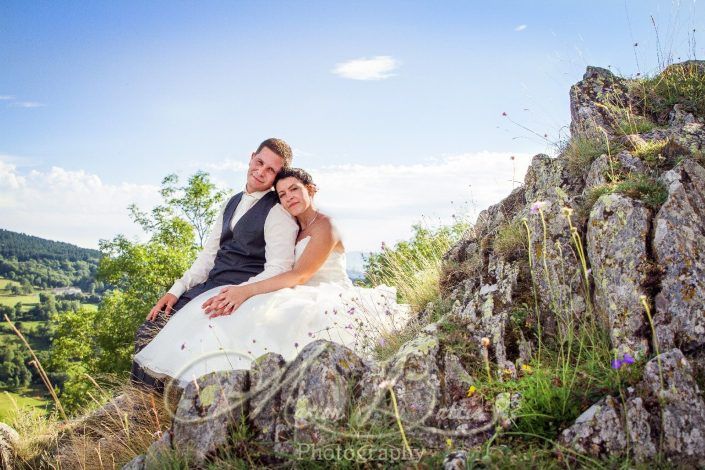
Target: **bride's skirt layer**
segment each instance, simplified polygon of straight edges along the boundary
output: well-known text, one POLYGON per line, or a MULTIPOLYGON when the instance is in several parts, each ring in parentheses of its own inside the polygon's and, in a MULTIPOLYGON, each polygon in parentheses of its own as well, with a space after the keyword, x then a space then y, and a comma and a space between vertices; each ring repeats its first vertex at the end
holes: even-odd
POLYGON ((135 361, 157 378, 175 378, 181 386, 205 374, 215 371, 248 369, 254 359, 268 352, 280 353, 286 361, 291 361, 306 344, 317 339, 325 339, 342 344, 367 357, 378 339, 397 331, 407 322, 410 312, 408 306, 396 304, 396 290, 382 285, 373 289, 329 283, 323 283, 316 286, 299 286, 253 297, 247 300, 233 314, 209 319, 200 306, 209 298, 219 293, 220 287, 201 294, 175 314, 149 345, 135 356, 135 361))

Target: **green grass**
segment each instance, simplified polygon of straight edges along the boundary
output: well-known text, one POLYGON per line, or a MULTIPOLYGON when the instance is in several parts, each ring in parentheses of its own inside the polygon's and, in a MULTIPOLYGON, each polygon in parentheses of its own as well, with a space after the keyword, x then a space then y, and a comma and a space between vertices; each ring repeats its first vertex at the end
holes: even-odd
POLYGON ((31 390, 23 390, 18 393, 17 391, 0 391, 0 421, 7 423, 12 422, 18 409, 21 411, 34 410, 42 414, 46 414, 46 405, 50 404, 47 399, 39 397, 39 394, 31 390))
POLYGON ((25 311, 30 309, 33 306, 39 304, 39 296, 37 292, 32 294, 24 295, 18 295, 0 294, 0 305, 4 305, 12 307, 18 302, 21 302, 25 308, 25 311))
POLYGON ((507 260, 513 260, 526 255, 528 249, 528 245, 524 228, 520 221, 514 221, 500 227, 494 239, 493 245, 494 253, 507 260))
POLYGON ((705 70, 692 64, 676 64, 669 67, 657 76, 633 81, 630 87, 630 94, 639 101, 642 108, 653 115, 661 122, 666 122, 669 113, 675 104, 681 104, 688 111, 701 116, 705 115, 705 70))
POLYGON ((0 278, 0 290, 7 290, 10 286, 15 285, 19 287, 21 284, 17 281, 7 279, 3 278, 0 278))

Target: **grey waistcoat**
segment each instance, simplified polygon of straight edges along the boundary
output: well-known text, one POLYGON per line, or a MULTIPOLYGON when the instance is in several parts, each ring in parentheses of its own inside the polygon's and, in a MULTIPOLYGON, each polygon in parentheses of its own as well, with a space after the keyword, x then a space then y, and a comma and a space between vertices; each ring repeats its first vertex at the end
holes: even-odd
POLYGON ((264 271, 265 251, 264 224, 269 212, 278 201, 275 191, 269 191, 242 216, 231 230, 230 221, 243 195, 242 192, 232 197, 225 207, 223 218, 223 224, 220 241, 220 248, 216 255, 214 265, 208 276, 207 284, 212 287, 229 284, 239 284, 264 271))

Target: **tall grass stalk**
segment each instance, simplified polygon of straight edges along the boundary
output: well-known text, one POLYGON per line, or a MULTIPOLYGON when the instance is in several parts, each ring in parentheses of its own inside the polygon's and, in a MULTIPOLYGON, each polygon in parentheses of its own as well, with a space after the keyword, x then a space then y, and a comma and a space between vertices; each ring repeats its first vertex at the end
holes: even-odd
POLYGON ((64 420, 68 419, 63 407, 52 385, 50 380, 38 358, 24 336, 16 327, 6 314, 3 317, 13 331, 20 339, 27 348, 32 356, 34 364, 42 381, 50 394, 54 402, 57 409, 64 420))

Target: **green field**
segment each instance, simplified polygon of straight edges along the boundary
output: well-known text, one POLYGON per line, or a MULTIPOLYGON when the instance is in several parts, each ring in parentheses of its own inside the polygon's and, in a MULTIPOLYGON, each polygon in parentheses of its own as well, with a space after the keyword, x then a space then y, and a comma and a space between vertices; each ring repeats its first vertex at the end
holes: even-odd
POLYGON ((13 285, 20 286, 20 283, 16 281, 0 278, 0 290, 5 290, 9 288, 9 287, 13 285))
POLYGON ((22 391, 22 396, 14 392, 0 391, 0 422, 11 423, 17 409, 24 409, 31 408, 43 414, 46 412, 49 401, 39 396, 34 390, 22 391))
POLYGON ((35 293, 27 295, 13 295, 6 293, 2 293, 4 294, 0 294, 0 305, 4 305, 12 307, 18 302, 23 302, 23 309, 28 310, 33 306, 39 303, 39 297, 38 293, 35 293))

